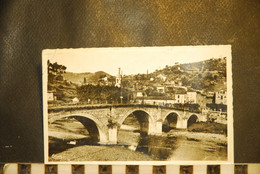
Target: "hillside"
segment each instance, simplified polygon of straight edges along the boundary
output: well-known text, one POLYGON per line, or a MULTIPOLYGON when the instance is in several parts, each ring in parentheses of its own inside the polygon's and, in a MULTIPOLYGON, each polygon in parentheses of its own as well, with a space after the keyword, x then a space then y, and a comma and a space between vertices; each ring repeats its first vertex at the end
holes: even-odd
POLYGON ((91 73, 88 72, 84 73, 79 73, 67 72, 62 75, 66 81, 68 81, 77 84, 84 84, 84 82, 85 80, 85 83, 89 83, 98 84, 101 78, 108 77, 108 81, 109 79, 112 80, 113 78, 113 77, 107 73, 106 73, 102 71, 97 71, 99 72, 91 73))
POLYGON ((80 84, 84 81, 84 77, 87 77, 91 76, 91 73, 79 73, 67 72, 62 75, 64 78, 66 80, 76 84, 80 84))
POLYGON ((54 92, 54 96, 55 95, 57 100, 64 102, 71 102, 71 100, 75 97, 77 97, 77 85, 61 80, 55 80, 55 82, 53 83, 48 83, 48 90, 54 92))
POLYGON ((172 98, 178 88, 184 88, 189 87, 190 90, 194 89, 199 90, 203 93, 214 92, 221 90, 226 89, 226 58, 213 58, 208 60, 192 63, 168 65, 164 68, 147 74, 123 75, 122 82, 123 89, 127 91, 121 91, 120 88, 116 88, 115 85, 116 77, 102 71, 98 71, 94 73, 75 73, 69 72, 59 73, 51 78, 53 82, 49 81, 48 90, 53 91, 58 100, 67 102, 72 100, 72 98, 77 97, 82 101, 85 101, 89 99, 94 102, 98 102, 102 101, 107 102, 117 102, 121 95, 123 95, 123 100, 129 100, 133 97, 134 91, 145 91, 146 96, 168 97, 172 98), (165 93, 159 93, 157 88, 162 86, 167 87, 165 93))
POLYGON ((148 86, 152 84, 160 85, 171 84, 175 84, 188 87, 189 86, 197 90, 201 90, 207 92, 215 92, 221 89, 226 89, 226 58, 214 58, 207 60, 198 62, 181 64, 168 65, 164 68, 148 74, 139 74, 132 76, 127 76, 127 78, 132 78, 134 83, 138 83, 140 87, 148 86), (150 80, 151 78, 155 80, 152 83, 150 80))
POLYGON ((208 70, 209 71, 226 71, 226 58, 214 58, 207 60, 198 62, 182 64, 180 65, 183 70, 188 71, 199 71, 203 72, 208 70))

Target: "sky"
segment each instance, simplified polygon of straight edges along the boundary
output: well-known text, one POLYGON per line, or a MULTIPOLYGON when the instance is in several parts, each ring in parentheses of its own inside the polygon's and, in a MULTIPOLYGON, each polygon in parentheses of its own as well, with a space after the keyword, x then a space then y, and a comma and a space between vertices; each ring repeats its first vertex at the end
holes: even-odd
POLYGON ((92 72, 103 71, 111 75, 117 75, 118 71, 118 68, 121 68, 123 75, 140 74, 154 71, 157 69, 163 69, 166 65, 171 66, 177 62, 181 64, 201 61, 213 58, 220 58, 225 57, 229 58, 231 55, 231 45, 213 45, 211 46, 176 46, 154 47, 128 47, 94 48, 60 49, 47 49, 42 51, 43 62, 49 59, 52 63, 56 62, 63 65, 67 67, 66 71, 75 73, 92 72))

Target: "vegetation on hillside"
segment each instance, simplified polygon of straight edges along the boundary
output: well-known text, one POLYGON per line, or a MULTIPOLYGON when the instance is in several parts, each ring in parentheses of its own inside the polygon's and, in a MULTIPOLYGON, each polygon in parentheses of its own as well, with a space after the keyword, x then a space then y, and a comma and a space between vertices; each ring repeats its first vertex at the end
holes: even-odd
POLYGON ((121 97, 123 103, 127 103, 130 99, 131 100, 133 95, 132 92, 126 89, 121 89, 117 87, 111 86, 104 86, 96 85, 98 86, 90 85, 82 85, 77 88, 77 95, 80 100, 80 101, 84 102, 93 103, 121 103, 121 97))
POLYGON ((112 76, 107 73, 106 73, 102 71, 98 71, 94 73, 87 72, 85 73, 80 73, 66 72, 66 74, 63 74, 63 76, 66 80, 79 85, 91 84, 95 85, 102 84, 102 81, 103 83, 105 77, 107 77, 107 81, 111 82, 111 84, 114 84, 115 80, 115 77, 112 76))
POLYGON ((64 81, 63 75, 66 74, 66 67, 57 63, 58 62, 52 63, 51 64, 48 60, 48 92, 49 92, 53 93, 55 98, 56 98, 56 101, 52 101, 52 103, 57 103, 57 101, 62 102, 70 102, 76 95, 76 86, 78 86, 74 84, 65 80, 64 81))
POLYGON ((212 57, 212 59, 204 61, 199 62, 182 64, 178 64, 171 66, 167 66, 164 68, 160 70, 158 70, 153 73, 149 74, 149 76, 156 78, 161 77, 165 77, 165 80, 161 79, 161 81, 166 81, 170 82, 173 81, 177 81, 181 82, 183 86, 189 86, 194 89, 199 90, 210 91, 215 92, 220 90, 221 89, 225 89, 226 75, 226 58, 221 58, 213 59, 212 57))

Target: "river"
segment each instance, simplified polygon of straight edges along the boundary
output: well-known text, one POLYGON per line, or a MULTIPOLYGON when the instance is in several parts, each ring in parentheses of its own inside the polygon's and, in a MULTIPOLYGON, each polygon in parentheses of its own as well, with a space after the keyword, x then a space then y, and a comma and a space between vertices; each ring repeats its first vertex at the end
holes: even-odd
MULTIPOLYGON (((55 157, 58 153, 60 157, 68 151, 70 151, 71 156, 78 161, 96 159, 101 160, 131 160, 127 157, 129 153, 137 153, 137 158, 141 157, 140 153, 147 156, 152 160, 161 161, 192 160, 223 161, 227 160, 227 136, 220 134, 205 133, 189 132, 185 130, 180 130, 174 129, 160 136, 149 136, 145 134, 140 134, 140 132, 134 128, 127 126, 119 130, 118 135, 118 145, 109 146, 109 150, 103 150, 108 148, 108 146, 100 145, 96 142, 93 143, 87 135, 84 127, 80 128, 74 123, 66 123, 69 128, 70 126, 70 131, 61 131, 61 129, 54 128, 50 129, 49 148, 49 155, 55 157), (77 152, 77 147, 81 147, 83 146, 87 146, 88 156, 93 152, 97 157, 91 159, 86 157, 82 158, 82 152, 77 152), (73 132, 71 127, 78 127, 73 132), (122 150, 122 154, 118 152, 122 150), (114 153, 112 156, 110 153, 114 153), (77 157, 77 154, 81 155, 77 157), (100 154, 97 152, 100 151, 100 154), (117 151, 118 153, 113 152, 117 151), (102 158, 106 157, 106 159, 102 158)), ((132 158, 135 160, 146 160, 146 157, 138 159, 132 158)), ((69 157, 64 157, 63 159, 70 161, 69 157)))

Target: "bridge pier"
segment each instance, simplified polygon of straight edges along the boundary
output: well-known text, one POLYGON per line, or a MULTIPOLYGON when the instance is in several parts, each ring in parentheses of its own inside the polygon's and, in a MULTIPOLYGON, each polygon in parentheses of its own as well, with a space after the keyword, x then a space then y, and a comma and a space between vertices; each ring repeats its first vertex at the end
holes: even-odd
POLYGON ((106 131, 107 130, 103 130, 98 127, 99 135, 99 144, 108 144, 108 135, 106 131))
POLYGON ((117 135, 118 131, 117 127, 111 127, 113 128, 108 128, 108 144, 117 144, 117 135))
POLYGON ((149 135, 162 135, 162 122, 163 121, 159 120, 154 122, 149 122, 148 136, 149 135))
POLYGON ((204 122, 208 121, 207 120, 207 115, 201 115, 199 121, 204 122))
POLYGON ((161 121, 156 121, 155 125, 156 123, 156 128, 155 135, 162 135, 162 126, 163 122, 161 121))
POLYGON ((176 126, 176 128, 181 129, 186 129, 187 127, 187 121, 189 120, 186 119, 178 118, 176 126))
POLYGON ((100 136, 100 139, 99 144, 108 144, 108 140, 107 136, 100 136))

